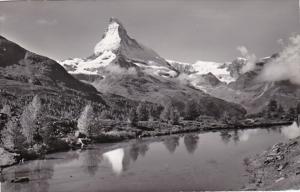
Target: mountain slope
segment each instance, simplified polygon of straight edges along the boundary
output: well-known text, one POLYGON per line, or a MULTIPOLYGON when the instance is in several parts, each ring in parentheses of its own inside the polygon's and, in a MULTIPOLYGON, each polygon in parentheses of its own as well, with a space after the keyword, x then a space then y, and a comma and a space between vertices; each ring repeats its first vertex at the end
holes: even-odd
POLYGON ((105 78, 97 80, 92 83, 98 90, 104 93, 108 93, 115 94, 139 101, 147 101, 159 104, 165 106, 170 104, 175 107, 183 114, 185 107, 188 102, 192 101, 198 104, 198 108, 201 110, 201 114, 210 115, 217 117, 221 117, 225 112, 237 116, 245 114, 245 110, 241 107, 239 105, 230 103, 223 100, 212 97, 204 92, 186 84, 176 79, 150 75, 137 68, 134 72, 123 71, 120 73, 111 72, 105 75, 105 78))
POLYGON ((216 87, 208 86, 200 87, 208 93, 216 97, 221 98, 227 101, 236 103, 240 104, 246 108, 249 113, 256 113, 261 111, 265 109, 271 100, 275 100, 286 110, 292 107, 295 107, 300 100, 300 86, 292 83, 288 80, 284 81, 279 81, 269 82, 261 81, 260 76, 263 70, 265 65, 270 63, 280 55, 276 54, 272 55, 272 56, 260 59, 255 63, 255 67, 251 70, 243 74, 240 70, 245 64, 245 62, 239 59, 233 61, 229 67, 231 67, 231 72, 234 73, 237 78, 236 80, 229 83, 228 85, 224 84, 220 84, 216 87))
POLYGON ((46 57, 41 56, 28 51, 16 44, 0 36, 0 78, 4 79, 13 80, 19 81, 25 83, 29 83, 35 85, 64 89, 71 89, 84 92, 91 93, 98 93, 92 86, 81 82, 76 79, 69 74, 67 72, 63 67, 54 61, 46 57))

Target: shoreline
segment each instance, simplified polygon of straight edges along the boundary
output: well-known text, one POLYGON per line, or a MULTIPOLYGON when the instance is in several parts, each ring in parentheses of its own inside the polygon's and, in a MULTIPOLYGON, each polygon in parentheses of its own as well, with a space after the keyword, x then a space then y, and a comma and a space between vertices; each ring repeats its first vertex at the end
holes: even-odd
POLYGON ((167 135, 180 134, 185 133, 196 132, 200 131, 199 132, 221 131, 228 130, 236 130, 251 129, 262 128, 260 129, 267 128, 277 126, 290 125, 294 122, 291 121, 287 121, 285 122, 267 123, 260 124, 246 125, 240 125, 242 124, 237 125, 233 125, 229 126, 230 125, 220 126, 209 126, 192 128, 177 130, 172 130, 169 132, 161 132, 154 135, 143 135, 142 137, 160 136, 167 135))
MULTIPOLYGON (((176 125, 165 124, 156 122, 151 122, 160 127, 165 126, 165 128, 161 129, 157 129, 149 130, 152 128, 144 125, 143 122, 135 128, 129 127, 125 129, 121 129, 113 130, 113 134, 108 134, 100 133, 92 137, 90 142, 86 144, 87 149, 90 144, 109 143, 118 143, 140 138, 149 138, 153 137, 179 134, 197 132, 209 132, 237 130, 250 129, 261 128, 261 129, 278 126, 289 125, 293 123, 292 121, 280 121, 263 123, 241 124, 243 123, 235 124, 226 124, 218 122, 206 122, 188 121, 184 121, 176 125)), ((13 166, 24 160, 20 155, 12 152, 9 152, 2 148, 0 148, 3 152, 0 155, 1 158, 0 165, 1 170, 5 168, 13 166), (13 154, 14 158, 11 158, 13 154)), ((49 154, 59 152, 65 152, 67 151, 81 148, 80 145, 70 146, 67 150, 57 150, 46 153, 49 154)), ((37 157, 39 156, 29 159, 24 159, 27 161, 39 159, 43 159, 43 157, 37 157)))

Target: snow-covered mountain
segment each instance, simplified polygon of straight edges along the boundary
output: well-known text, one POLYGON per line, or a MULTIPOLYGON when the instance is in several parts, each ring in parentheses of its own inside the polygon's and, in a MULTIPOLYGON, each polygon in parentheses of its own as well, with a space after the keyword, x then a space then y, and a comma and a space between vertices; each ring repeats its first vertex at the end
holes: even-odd
POLYGON ((174 68, 182 74, 184 74, 188 75, 187 78, 193 79, 194 81, 197 76, 206 75, 210 73, 212 74, 221 81, 224 82, 229 83, 237 79, 231 74, 230 67, 232 63, 221 63, 209 61, 198 61, 194 63, 190 64, 191 63, 178 62, 180 61, 167 60, 174 68))
POLYGON ((111 93, 136 100, 146 100, 156 103, 162 103, 171 102, 179 106, 184 106, 184 102, 188 99, 196 100, 203 97, 208 94, 214 97, 231 102, 241 104, 251 112, 257 112, 267 105, 270 99, 274 98, 279 101, 284 106, 288 107, 294 105, 300 94, 300 90, 299 86, 293 85, 289 82, 259 82, 257 78, 266 64, 278 57, 278 54, 259 59, 254 63, 245 58, 238 57, 231 62, 226 62, 222 63, 209 61, 198 61, 194 63, 187 63, 171 60, 166 60, 160 56, 153 50, 144 46, 129 36, 123 25, 115 18, 110 19, 108 27, 102 38, 95 46, 91 56, 84 58, 74 58, 59 62, 67 71, 80 80, 92 82, 92 84, 98 91, 111 93))
POLYGON ((103 75, 103 71, 105 71, 110 64, 118 64, 119 56, 131 63, 136 67, 145 72, 152 75, 157 75, 170 78, 176 77, 180 74, 187 74, 193 79, 200 75, 211 73, 217 77, 221 81, 228 83, 237 79, 233 77, 229 69, 229 65, 227 64, 208 61, 198 61, 193 64, 170 60, 166 60, 160 56, 153 50, 141 44, 134 39, 130 37, 124 27, 118 19, 111 18, 107 29, 100 42, 97 43, 91 56, 84 58, 78 58, 68 59, 60 62, 61 65, 72 74, 101 75, 103 75))
MULTIPOLYGON (((218 115, 222 115, 225 111, 231 114, 240 114, 246 112, 238 105, 226 102, 221 99, 214 98, 200 90, 194 88, 179 79, 182 74, 188 74, 188 71, 192 72, 193 66, 188 64, 184 65, 178 64, 166 60, 160 56, 154 51, 146 47, 130 37, 122 24, 117 19, 111 18, 108 27, 101 40, 96 44, 92 55, 86 58, 80 58, 70 59, 60 62, 62 66, 77 78, 83 81, 88 81, 100 92, 104 94, 109 94, 118 95, 135 100, 142 101, 147 101, 163 105, 170 103, 182 113, 183 113, 186 102, 191 101, 199 102, 200 107, 205 114, 211 114, 211 105, 216 106, 218 115), (182 66, 186 69, 181 69, 182 66)), ((202 78, 203 82, 209 82, 212 86, 220 82, 212 74, 202 78)), ((204 73, 209 72, 207 69, 204 73)))
POLYGON ((94 53, 89 57, 83 59, 79 58, 70 59, 59 62, 63 66, 71 73, 76 74, 101 74, 103 71, 109 64, 114 63, 116 64, 120 56, 127 61, 132 63, 136 66, 148 73, 153 74, 164 76, 174 77, 178 74, 176 70, 164 59, 161 57, 154 51, 150 49, 139 43, 128 35, 127 32, 119 20, 111 18, 107 29, 100 42, 97 43, 94 49, 94 53))

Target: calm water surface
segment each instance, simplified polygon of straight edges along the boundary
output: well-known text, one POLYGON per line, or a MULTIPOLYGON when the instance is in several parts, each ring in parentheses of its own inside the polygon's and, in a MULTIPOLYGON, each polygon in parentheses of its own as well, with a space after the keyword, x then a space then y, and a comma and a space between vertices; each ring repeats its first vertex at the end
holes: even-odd
POLYGON ((247 178, 243 163, 245 158, 261 152, 274 144, 300 135, 300 128, 295 124, 290 126, 268 129, 254 129, 235 131, 199 133, 168 136, 151 139, 133 140, 126 143, 112 144, 101 144, 93 146, 88 150, 81 150, 52 154, 45 160, 30 161, 23 164, 5 169, 3 176, 4 180, 8 181, 16 177, 26 176, 30 178, 30 182, 26 183, 14 184, 7 182, 2 183, 2 191, 25 191, 32 192, 39 191, 43 192, 52 191, 70 191, 74 192, 78 191, 82 192, 97 191, 169 191, 192 190, 238 190, 247 182, 247 178))

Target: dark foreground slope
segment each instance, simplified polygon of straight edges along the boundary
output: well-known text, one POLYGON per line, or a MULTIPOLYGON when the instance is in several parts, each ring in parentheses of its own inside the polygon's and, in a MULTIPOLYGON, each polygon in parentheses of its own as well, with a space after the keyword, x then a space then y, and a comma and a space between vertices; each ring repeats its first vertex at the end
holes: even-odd
POLYGON ((71 89, 78 91, 85 92, 89 94, 96 94, 97 91, 91 86, 83 83, 77 80, 66 72, 62 66, 61 66, 53 60, 43 56, 41 56, 26 50, 18 45, 0 36, 0 79, 13 80, 23 83, 27 83, 32 85, 36 85, 50 88, 71 89))
MULTIPOLYGON (((0 146, 1 150, 5 149, 11 152, 15 152, 26 158, 32 158, 36 155, 51 151, 64 150, 70 147, 70 143, 77 142, 76 138, 67 142, 66 138, 73 137, 77 129, 77 120, 85 107, 88 105, 92 106, 93 117, 114 117, 120 120, 124 120, 128 118, 129 110, 137 105, 137 102, 132 101, 119 96, 112 95, 104 96, 93 87, 78 80, 73 77, 60 65, 49 58, 32 53, 1 36, 0 41, 0 138, 1 136, 0 146)), ((96 127, 97 121, 92 121, 96 127)))
MULTIPOLYGON (((298 137, 289 140, 285 142, 278 143, 267 149, 261 153, 257 155, 245 160, 246 164, 246 168, 249 174, 249 182, 244 190, 256 190, 263 191, 268 190, 272 191, 283 190, 299 190, 300 184, 300 138, 298 137)), ((299 129, 299 124, 295 123, 289 126, 295 127, 295 129, 299 129)))

